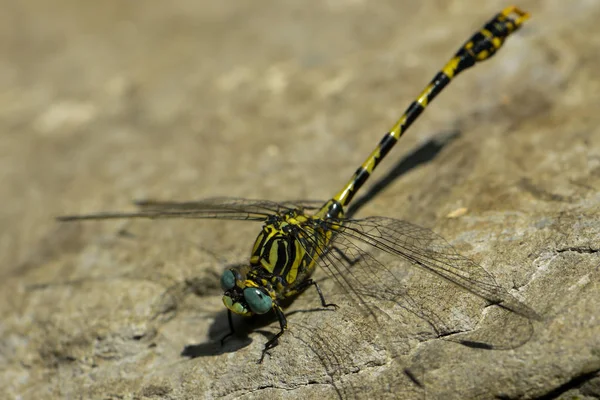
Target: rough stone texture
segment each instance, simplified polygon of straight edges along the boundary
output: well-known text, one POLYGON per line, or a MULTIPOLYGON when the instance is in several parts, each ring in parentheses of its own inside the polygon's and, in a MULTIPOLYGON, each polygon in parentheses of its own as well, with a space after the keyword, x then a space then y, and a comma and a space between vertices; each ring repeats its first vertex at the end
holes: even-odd
MULTIPOLYGON (((247 337, 234 338, 221 347, 218 340, 228 329, 217 276, 225 266, 245 261, 258 224, 205 221, 122 221, 60 225, 52 220, 58 214, 130 208, 130 199, 149 198, 183 200, 222 195, 269 199, 328 198, 340 187, 422 87, 466 38, 507 3, 496 1, 290 1, 242 2, 190 1, 99 2, 26 0, 3 2, 0 17, 0 170, 3 205, 0 209, 0 385, 4 398, 37 399, 62 398, 126 399, 387 397, 409 399, 600 398, 600 194, 600 1, 522 1, 519 5, 533 13, 533 18, 494 58, 459 77, 426 112, 379 168, 371 184, 392 179, 360 209, 358 216, 381 215, 407 220, 433 229, 488 270, 510 292, 543 315, 544 321, 530 323, 424 275, 416 293, 426 304, 422 314, 404 303, 379 302, 379 325, 363 317, 345 298, 333 296, 341 310, 291 314, 289 331, 261 366, 255 363, 274 323, 258 325, 247 337), (457 340, 488 341, 493 349, 463 346, 457 340), (409 156, 423 149, 419 163, 409 156)), ((305 310, 318 306, 317 296, 304 294, 288 310, 305 310)))

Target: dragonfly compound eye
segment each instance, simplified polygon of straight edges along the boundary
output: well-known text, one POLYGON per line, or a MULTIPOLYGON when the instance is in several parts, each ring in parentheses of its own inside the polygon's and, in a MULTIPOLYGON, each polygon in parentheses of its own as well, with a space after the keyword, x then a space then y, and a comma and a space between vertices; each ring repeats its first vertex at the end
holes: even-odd
POLYGON ((221 287, 225 292, 234 288, 236 283, 236 279, 234 273, 230 270, 226 270, 228 271, 224 271, 221 277, 220 282, 221 287))
POLYGON ((244 293, 244 298, 253 312, 257 314, 264 314, 268 312, 272 307, 272 301, 271 297, 261 290, 257 288, 250 287, 243 290, 243 295, 244 293))

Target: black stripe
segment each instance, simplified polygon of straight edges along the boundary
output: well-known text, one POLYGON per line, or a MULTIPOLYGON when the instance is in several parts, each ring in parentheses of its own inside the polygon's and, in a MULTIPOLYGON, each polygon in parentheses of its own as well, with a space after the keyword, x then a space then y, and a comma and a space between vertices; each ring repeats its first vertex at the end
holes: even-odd
POLYGON ((273 240, 269 240, 265 242, 264 245, 258 248, 259 250, 259 254, 260 258, 268 258, 271 248, 273 244, 273 240))
POLYGON ((350 190, 347 198, 345 204, 347 204, 351 201, 355 194, 362 186, 370 176, 369 172, 366 170, 361 166, 362 167, 359 167, 355 173, 354 183, 354 187, 350 190))
POLYGON ((440 71, 436 75, 432 81, 433 86, 430 93, 428 95, 428 102, 430 102, 450 83, 451 79, 447 75, 440 71))
POLYGON ((477 54, 486 49, 486 47, 491 47, 493 53, 493 46, 480 46, 481 42, 471 49, 472 52, 467 51, 463 51, 459 56, 460 60, 455 71, 455 76, 476 64, 476 55, 477 54))
MULTIPOLYGON (((484 51, 489 51, 490 53, 494 53, 496 49, 495 48, 491 42, 492 38, 482 37, 479 41, 475 43, 471 50, 474 54, 478 54, 484 51)), ((462 63, 462 58, 461 60, 461 65, 462 63)), ((474 59, 473 64, 475 61, 474 59)))
POLYGON ((256 246, 256 252, 253 253, 252 256, 261 256, 261 250, 262 250, 265 243, 265 241, 267 237, 268 236, 264 230, 260 233, 260 242, 258 246, 256 246))
POLYGON ((423 112, 424 108, 421 104, 415 101, 407 108, 406 113, 406 121, 404 125, 404 130, 405 130, 416 120, 419 115, 423 112))
POLYGON ((295 239, 291 238, 287 242, 287 264, 284 271, 283 276, 284 276, 286 281, 287 281, 287 276, 291 271, 292 267, 296 260, 297 252, 296 244, 295 239))
POLYGON ((333 199, 332 200, 331 204, 329 207, 326 218, 328 219, 333 218, 337 218, 343 215, 343 206, 337 201, 333 199))
POLYGON ((369 177, 370 173, 365 169, 362 166, 356 170, 356 176, 354 180, 354 191, 357 191, 365 182, 369 177))
MULTIPOLYGON (((277 246, 277 259, 274 265, 273 274, 276 275, 284 276, 284 272, 288 266, 289 262, 287 258, 287 253, 285 247, 285 241, 280 238, 278 238, 271 241, 271 242, 275 242, 274 245, 277 246)), ((272 263, 275 260, 268 260, 272 263)))
MULTIPOLYGON (((487 40, 486 36, 480 31, 479 31, 473 35, 467 42, 467 43, 472 42, 474 45, 474 47, 478 45, 477 44, 484 42, 488 41, 487 40)), ((464 50, 464 46, 458 51, 464 50)))
POLYGON ((513 22, 511 19, 503 20, 505 21, 501 21, 497 18, 504 17, 499 14, 493 19, 484 25, 484 29, 489 31, 495 36, 493 37, 498 37, 503 38, 509 35, 509 32, 507 28, 508 25, 513 22))
POLYGON ((391 149, 396 143, 397 139, 389 133, 388 132, 382 139, 379 145, 380 147, 380 155, 379 157, 375 159, 375 168, 379 163, 388 153, 391 149))

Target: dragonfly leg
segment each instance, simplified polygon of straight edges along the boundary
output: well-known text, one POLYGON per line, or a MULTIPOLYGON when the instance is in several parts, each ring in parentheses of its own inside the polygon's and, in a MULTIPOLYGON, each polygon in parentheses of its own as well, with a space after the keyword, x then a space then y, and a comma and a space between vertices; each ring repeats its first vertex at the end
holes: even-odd
POLYGON ((321 303, 324 308, 332 307, 336 309, 340 307, 336 304, 332 303, 327 303, 321 290, 317 282, 311 279, 306 280, 301 286, 303 286, 303 290, 309 286, 314 286, 319 296, 321 303))
POLYGON ((273 309, 275 312, 280 325, 280 331, 272 338, 265 344, 260 360, 259 359, 258 364, 262 363, 266 354, 267 354, 269 350, 277 346, 278 344, 278 340, 284 333, 287 328, 287 320, 283 311, 280 306, 274 303, 273 309))
POLYGON ((226 339, 230 337, 235 334, 235 331, 232 319, 232 314, 231 310, 228 309, 228 322, 230 330, 230 332, 224 336, 221 340, 221 346, 223 346, 226 339))
MULTIPOLYGON (((307 279, 299 284, 292 290, 286 292, 286 297, 293 296, 301 293, 306 290, 310 286, 314 286, 318 293, 321 303, 324 308, 330 307, 334 307, 335 309, 340 308, 336 304, 332 303, 327 303, 321 290, 318 284, 312 279, 307 279)), ((280 279, 280 282, 284 282, 283 279, 280 279)), ((286 283, 282 283, 283 286, 286 283)))

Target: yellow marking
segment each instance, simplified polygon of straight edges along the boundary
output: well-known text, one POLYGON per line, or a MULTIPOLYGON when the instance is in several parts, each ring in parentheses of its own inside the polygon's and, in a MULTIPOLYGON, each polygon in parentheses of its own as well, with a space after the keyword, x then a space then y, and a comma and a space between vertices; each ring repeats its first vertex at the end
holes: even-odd
POLYGON ((493 40, 492 38, 492 43, 495 48, 498 49, 502 46, 503 42, 503 40, 499 38, 494 38, 493 40))
POLYGON ((268 263, 264 258, 260 258, 260 263, 263 267, 266 270, 270 273, 273 273, 274 269, 272 264, 268 263))
POLYGON ((407 117, 405 113, 390 131, 390 132, 397 141, 400 137, 403 131, 402 132, 402 127, 405 125, 407 117))
POLYGON ((305 215, 301 214, 295 214, 292 216, 286 217, 286 220, 288 224, 293 225, 300 225, 308 220, 308 219, 305 215))
POLYGON ((282 284, 278 281, 276 283, 276 291, 280 293, 283 292, 284 288, 282 284))
POLYGON ((234 303, 230 309, 235 313, 244 316, 250 316, 252 313, 249 311, 239 303, 234 303))
POLYGON ((444 67, 442 70, 443 73, 451 79, 454 78, 455 72, 457 70, 460 59, 459 57, 453 57, 444 67))
POLYGON ((380 149, 378 145, 377 148, 373 150, 373 151, 361 166, 364 169, 370 174, 373 170, 375 167, 375 160, 380 157, 380 149))
POLYGON ((296 256, 289 270, 286 275, 286 280, 289 284, 293 283, 296 279, 298 271, 299 266, 306 254, 302 246, 299 241, 294 241, 294 245, 296 249, 296 256))
MULTIPOLYGON (((350 192, 353 191, 354 187, 354 179, 357 175, 354 175, 351 182, 344 187, 334 198, 337 201, 343 205, 346 204, 346 200, 348 197, 350 192)), ((327 211, 326 208, 325 210, 324 208, 324 215, 327 211)))
POLYGON ((481 29, 480 32, 483 35, 487 38, 494 37, 494 35, 489 30, 485 29, 481 29))
POLYGON ((525 21, 530 18, 530 14, 527 12, 520 10, 518 7, 514 6, 510 6, 506 8, 501 12, 501 16, 507 17, 511 14, 514 13, 518 15, 520 17, 515 20, 515 24, 517 27, 519 26, 525 21))
POLYGON ((248 287, 252 287, 257 288, 260 286, 257 283, 252 280, 247 280, 249 279, 245 280, 244 281, 244 288, 248 287))
POLYGON ((233 303, 233 300, 228 296, 223 296, 222 300, 224 304, 228 309, 237 314, 244 316, 250 316, 252 312, 250 312, 243 307, 240 303, 233 303))
POLYGON ((477 55, 477 60, 479 61, 486 60, 490 55, 489 51, 486 50, 481 52, 477 55))
POLYGON ((434 84, 429 84, 421 93, 417 99, 416 102, 420 104, 423 108, 427 107, 429 98, 429 95, 431 91, 434 86, 434 84))
MULTIPOLYGON (((261 231, 258 236, 254 244, 252 254, 256 254, 258 252, 259 248, 258 248, 260 243, 262 242, 262 238, 263 239, 265 234, 264 231, 261 231)), ((251 257, 254 258, 256 258, 256 256, 251 257)))
POLYGON ((273 272, 276 263, 277 257, 277 246, 272 246, 268 257, 269 261, 265 260, 264 248, 259 246, 260 242, 266 243, 270 241, 273 237, 277 235, 280 231, 271 226, 265 226, 257 238, 253 247, 253 252, 250 261, 253 265, 254 264, 260 263, 264 269, 271 273, 273 272))
POLYGON ((286 297, 290 297, 295 295, 299 293, 298 290, 291 290, 287 292, 286 293, 286 297))
MULTIPOLYGON (((279 262, 278 256, 279 252, 278 251, 281 246, 283 246, 285 250, 285 251, 287 255, 287 243, 284 241, 278 241, 272 245, 269 254, 269 261, 271 264, 273 266, 279 262)), ((272 266, 271 269, 273 269, 272 266)))

